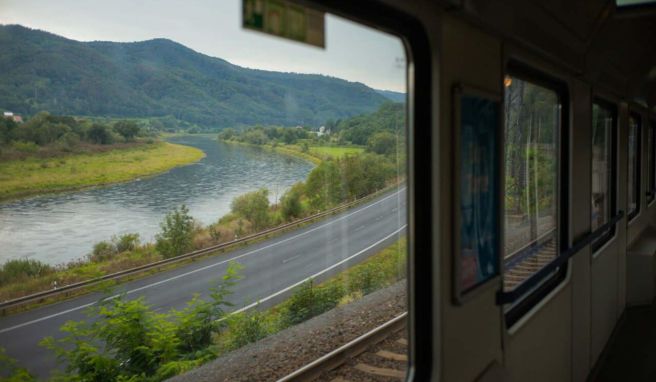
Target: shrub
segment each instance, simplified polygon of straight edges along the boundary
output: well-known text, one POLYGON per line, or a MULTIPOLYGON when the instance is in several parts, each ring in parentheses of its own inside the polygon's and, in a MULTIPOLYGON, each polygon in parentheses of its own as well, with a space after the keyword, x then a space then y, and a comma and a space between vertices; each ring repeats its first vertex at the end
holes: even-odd
POLYGON ((6 262, 0 269, 0 285, 1 285, 20 280, 30 278, 36 278, 45 276, 54 272, 55 268, 38 260, 32 259, 14 259, 6 262))
POLYGON ((266 318, 264 314, 257 311, 249 311, 232 315, 228 320, 229 337, 227 345, 228 349, 236 349, 259 340, 265 337, 271 333, 271 330, 265 321, 266 318))
POLYGON ((93 250, 89 258, 92 262, 99 262, 108 260, 112 258, 117 252, 116 248, 113 243, 106 241, 102 241, 97 243, 93 246, 93 250))
POLYGON ((282 215, 285 221, 289 221, 295 218, 300 217, 303 213, 303 207, 301 202, 301 198, 304 192, 304 185, 302 182, 298 182, 291 187, 281 198, 282 215))
POLYGON ((113 244, 117 253, 121 253, 127 251, 132 251, 138 248, 140 244, 140 237, 138 233, 130 233, 119 236, 114 236, 112 239, 113 244))
POLYGON ((331 283, 325 286, 319 287, 314 286, 313 280, 311 279, 302 284, 292 295, 288 301, 285 317, 284 321, 286 325, 295 325, 336 307, 345 293, 343 287, 338 283, 331 283))
POLYGON ((16 150, 22 152, 29 153, 33 153, 37 151, 38 150, 38 146, 36 143, 32 142, 20 141, 15 141, 17 142, 13 142, 11 146, 16 150))
POLYGON ((349 279, 349 290, 351 293, 361 291, 363 295, 369 294, 385 285, 386 280, 389 276, 383 270, 380 262, 370 262, 363 264, 355 269, 349 279))
POLYGON ((184 205, 175 209, 167 215, 161 225, 162 232, 156 236, 156 248, 160 254, 167 258, 183 254, 191 249, 193 244, 193 236, 195 225, 193 219, 189 214, 188 208, 184 205))
POLYGON ((238 266, 232 262, 218 286, 212 289, 211 298, 208 302, 195 297, 184 310, 179 312, 157 313, 140 298, 128 301, 122 296, 105 300, 90 311, 97 319, 77 322, 69 321, 60 328, 64 335, 60 338, 47 337, 40 344, 53 351, 58 360, 66 366, 57 380, 76 381, 160 381, 215 357, 215 353, 209 348, 212 336, 221 329, 220 321, 225 315, 223 307, 229 304, 226 299, 237 281, 238 266))
POLYGON ((232 212, 245 218, 251 222, 254 230, 259 230, 266 227, 269 223, 269 209, 268 190, 264 188, 259 190, 247 193, 237 197, 232 201, 231 206, 232 212))

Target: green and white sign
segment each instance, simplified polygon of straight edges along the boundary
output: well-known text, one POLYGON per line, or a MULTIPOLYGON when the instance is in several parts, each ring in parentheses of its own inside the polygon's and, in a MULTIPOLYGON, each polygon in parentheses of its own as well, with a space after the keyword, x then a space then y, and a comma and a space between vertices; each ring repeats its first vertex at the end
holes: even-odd
POLYGON ((300 5, 290 1, 280 0, 243 0, 243 27, 249 29, 324 48, 325 46, 325 13, 300 5))

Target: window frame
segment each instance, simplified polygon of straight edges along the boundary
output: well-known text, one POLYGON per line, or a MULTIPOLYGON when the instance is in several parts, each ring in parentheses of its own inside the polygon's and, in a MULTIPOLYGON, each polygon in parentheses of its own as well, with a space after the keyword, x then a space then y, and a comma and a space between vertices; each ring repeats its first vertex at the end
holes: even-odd
POLYGON ((627 205, 626 203, 627 211, 627 220, 629 224, 634 221, 641 211, 642 178, 641 174, 642 168, 642 134, 643 128, 642 115, 639 111, 635 110, 629 110, 627 122, 627 163, 626 167, 627 175, 627 205), (630 141, 628 141, 630 125, 630 120, 633 116, 637 120, 636 135, 637 142, 636 143, 636 151, 635 155, 637 159, 635 173, 636 171, 636 176, 634 180, 634 190, 636 206, 635 210, 629 211, 629 206, 630 196, 628 191, 629 181, 629 173, 630 159, 628 154, 629 150, 630 141))
POLYGON ((440 304, 440 295, 435 291, 440 279, 439 259, 433 258, 433 247, 437 245, 434 239, 433 200, 433 133, 430 127, 434 125, 432 101, 432 49, 425 29, 420 21, 414 16, 391 6, 377 1, 365 0, 354 2, 345 2, 338 0, 302 0, 318 10, 331 13, 357 23, 372 27, 400 38, 406 51, 407 67, 407 95, 406 99, 407 121, 407 204, 408 272, 407 277, 408 293, 408 315, 407 322, 409 335, 407 381, 419 381, 428 380, 434 375, 438 374, 441 367, 433 362, 433 353, 439 351, 433 344, 441 338, 433 329, 439 322, 439 315, 435 315, 434 306, 440 304))
MULTIPOLYGON (((557 216, 557 246, 558 252, 554 260, 566 252, 569 246, 569 205, 570 123, 569 86, 565 80, 550 75, 540 70, 512 58, 506 64, 503 76, 508 75, 555 92, 560 106, 560 124, 557 137, 559 157, 557 183, 558 197, 557 216)), ((534 288, 523 296, 516 302, 508 307, 503 313, 506 329, 510 329, 543 300, 567 278, 568 266, 567 261, 549 277, 543 280, 534 288)), ((502 278, 505 277, 505 258, 502 269, 502 278)), ((506 116, 503 112, 504 130, 506 116)), ((504 167, 506 163, 505 159, 501 162, 504 167)), ((503 146, 505 151, 505 140, 503 146)))
MULTIPOLYGON (((619 114, 617 105, 614 102, 608 101, 600 97, 593 97, 591 104, 591 128, 595 128, 592 125, 592 107, 595 103, 600 107, 610 111, 613 119, 611 135, 612 139, 611 146, 611 173, 609 177, 611 194, 610 197, 610 211, 609 222, 618 212, 618 203, 617 199, 618 193, 618 155, 619 133, 619 114)), ((591 244, 591 251, 594 255, 598 251, 615 236, 616 230, 616 225, 613 225, 609 231, 591 244)), ((590 170, 591 180, 592 178, 592 164, 593 160, 591 151, 590 170)))
POLYGON ((645 193, 646 195, 647 207, 651 206, 656 199, 656 121, 646 117, 648 124, 647 129, 647 139, 649 158, 647 165, 648 169, 647 174, 647 189, 645 193))

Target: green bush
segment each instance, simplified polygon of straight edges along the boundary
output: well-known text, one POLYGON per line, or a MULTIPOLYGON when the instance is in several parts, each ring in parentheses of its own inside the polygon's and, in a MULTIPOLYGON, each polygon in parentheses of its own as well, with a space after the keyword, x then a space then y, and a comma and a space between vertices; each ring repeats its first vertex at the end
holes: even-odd
POLYGON ((140 244, 140 237, 138 233, 129 233, 118 236, 114 236, 112 239, 113 244, 117 253, 120 253, 128 251, 132 251, 138 248, 140 244))
POLYGON ((0 285, 6 284, 20 280, 30 278, 36 278, 44 276, 54 272, 55 268, 38 260, 24 258, 26 259, 16 259, 7 261, 0 269, 0 285))
POLYGON ((269 335, 272 331, 266 321, 266 315, 257 311, 242 312, 237 314, 231 315, 228 321, 229 341, 228 339, 227 347, 229 350, 236 349, 259 340, 269 335))
POLYGON ((256 231, 267 227, 270 222, 269 209, 268 190, 264 188, 259 190, 247 193, 239 196, 234 199, 231 204, 231 209, 234 214, 241 216, 250 221, 253 227, 256 231))
POLYGON ((177 373, 185 371, 215 357, 217 353, 210 347, 212 336, 218 333, 222 327, 219 323, 225 315, 223 307, 229 304, 227 299, 238 278, 238 266, 232 262, 218 286, 212 289, 211 298, 208 302, 195 297, 184 310, 157 314, 143 299, 127 300, 123 296, 104 300, 100 305, 92 307, 89 313, 98 319, 77 322, 69 321, 60 330, 65 334, 60 338, 49 337, 40 342, 43 346, 53 351, 65 368, 57 380, 68 381, 159 381, 173 376, 177 373))
POLYGON ((338 283, 331 283, 325 286, 318 287, 314 285, 314 281, 310 279, 298 287, 287 302, 284 321, 287 326, 298 324, 320 314, 332 309, 337 306, 340 300, 345 294, 344 288, 338 283))
POLYGON ((167 258, 180 255, 185 253, 192 249, 194 231, 195 225, 187 207, 183 205, 179 208, 175 209, 167 215, 161 225, 162 232, 156 236, 156 248, 158 252, 167 258))
POLYGON ((11 144, 12 148, 13 148, 18 151, 28 153, 33 153, 37 151, 39 146, 35 143, 31 142, 20 141, 16 141, 11 144))
POLYGON ((352 293, 360 291, 364 295, 368 294, 384 286, 391 275, 386 274, 383 270, 383 265, 379 262, 369 262, 359 266, 353 270, 349 276, 348 283, 349 291, 352 293))
POLYGON ((89 255, 89 259, 93 262, 99 262, 106 261, 110 259, 117 253, 116 248, 113 243, 106 241, 97 242, 93 247, 92 253, 89 255))

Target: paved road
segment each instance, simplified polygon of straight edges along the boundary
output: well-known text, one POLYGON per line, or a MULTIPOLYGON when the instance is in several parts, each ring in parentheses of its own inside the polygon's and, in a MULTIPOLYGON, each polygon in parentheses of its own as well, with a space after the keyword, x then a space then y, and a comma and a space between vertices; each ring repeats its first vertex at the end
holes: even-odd
MULTIPOLYGON (((236 250, 228 254, 198 261, 183 267, 122 285, 116 292, 126 292, 129 298, 144 296, 147 302, 157 309, 183 308, 194 293, 208 294, 208 290, 224 273, 229 262, 233 260, 243 265, 242 276, 229 300, 235 304, 234 309, 243 309, 256 305, 258 300, 262 307, 275 304, 289 295, 290 291, 310 276, 320 280, 345 269, 392 243, 405 233, 406 217, 406 192, 404 188, 385 195, 367 204, 278 237, 236 250)), ((60 337, 59 327, 67 321, 85 319, 85 308, 92 305, 104 296, 96 293, 12 316, 0 318, 0 346, 6 348, 8 355, 17 359, 20 364, 39 377, 46 377, 56 364, 51 352, 39 346, 38 342, 45 336, 60 337)))

